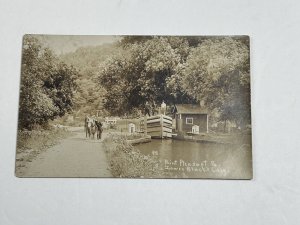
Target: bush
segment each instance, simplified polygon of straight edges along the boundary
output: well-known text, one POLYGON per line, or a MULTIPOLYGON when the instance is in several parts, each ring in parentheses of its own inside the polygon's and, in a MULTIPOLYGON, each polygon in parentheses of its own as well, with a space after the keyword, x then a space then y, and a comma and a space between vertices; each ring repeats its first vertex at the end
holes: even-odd
POLYGON ((134 134, 124 135, 122 136, 128 140, 133 140, 138 139, 146 136, 144 134, 136 133, 132 133, 134 134))
POLYGON ((41 129, 37 130, 20 130, 18 131, 17 146, 17 153, 30 149, 37 150, 41 150, 50 147, 54 145, 58 142, 58 140, 63 138, 69 135, 69 132, 62 128, 51 128, 53 129, 45 130, 41 129))
POLYGON ((134 148, 132 145, 127 142, 126 138, 121 136, 116 135, 112 135, 104 141, 112 175, 115 177, 138 178, 156 178, 163 177, 165 172, 160 168, 160 164, 158 158, 154 156, 150 155, 146 155, 142 154, 139 150, 134 148))
POLYGON ((113 130, 117 129, 117 125, 115 124, 110 124, 109 127, 109 129, 115 129, 113 130))

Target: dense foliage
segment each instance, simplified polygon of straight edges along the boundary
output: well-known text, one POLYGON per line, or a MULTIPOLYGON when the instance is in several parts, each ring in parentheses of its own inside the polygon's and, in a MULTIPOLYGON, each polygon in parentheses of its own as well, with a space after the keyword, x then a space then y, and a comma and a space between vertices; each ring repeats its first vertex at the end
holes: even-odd
POLYGON ((150 36, 144 37, 124 37, 120 42, 120 47, 124 51, 114 54, 101 64, 99 71, 99 78, 101 86, 106 90, 104 107, 113 115, 123 115, 128 112, 132 113, 136 110, 144 110, 149 104, 152 109, 163 100, 169 105, 180 103, 201 103, 210 109, 216 120, 235 122, 239 126, 245 125, 250 122, 250 106, 249 39, 245 37, 154 37, 150 36))
POLYGON ((176 74, 172 75, 171 79, 178 80, 181 88, 187 91, 187 93, 195 98, 199 101, 203 101, 209 109, 217 111, 219 119, 223 121, 234 121, 238 126, 242 126, 250 122, 250 83, 249 48, 240 41, 237 41, 231 38, 223 38, 225 39, 205 40, 198 46, 192 49, 190 54, 185 62, 176 74))
POLYGON ((37 125, 46 125, 48 121, 63 115, 71 110, 73 105, 73 94, 76 86, 75 81, 76 77, 78 74, 76 70, 57 60, 57 59, 50 49, 44 48, 36 38, 30 35, 25 35, 23 42, 22 62, 21 75, 20 99, 19 106, 19 129, 31 129, 37 125))
POLYGON ((30 118, 22 118, 22 126, 28 127, 32 122, 41 124, 50 119, 63 115, 72 108, 77 116, 100 113, 101 116, 116 115, 120 116, 129 115, 135 115, 140 112, 145 113, 149 107, 153 111, 164 100, 168 106, 178 103, 186 103, 200 104, 210 110, 210 119, 217 121, 232 121, 240 127, 250 123, 250 102, 249 41, 248 37, 194 37, 124 36, 118 43, 87 47, 80 47, 76 51, 62 55, 58 58, 68 65, 59 63, 50 50, 44 48, 33 38, 28 37, 25 41, 23 56, 21 98, 20 105, 23 114, 30 118), (78 87, 75 93, 73 90, 75 81, 78 87))
POLYGON ((161 103, 163 100, 167 103, 172 103, 188 101, 192 101, 191 97, 184 94, 182 89, 176 90, 176 96, 168 88, 167 81, 170 76, 175 73, 178 66, 185 61, 189 51, 189 46, 186 40, 178 37, 155 37, 153 38, 145 38, 136 40, 135 38, 127 38, 125 43, 121 40, 121 45, 126 50, 109 58, 101 65, 99 78, 101 84, 107 91, 105 97, 106 101, 105 106, 112 114, 118 115, 122 115, 127 112, 131 113, 137 109, 142 110, 146 108, 146 104, 149 104, 151 108, 156 108, 156 105, 161 103))
POLYGON ((103 102, 105 90, 102 86, 100 86, 98 81, 99 65, 104 61, 110 56, 118 53, 121 49, 117 48, 117 46, 113 44, 104 44, 104 45, 89 47, 82 47, 78 48, 75 52, 70 52, 60 56, 60 59, 66 63, 66 64, 74 66, 79 72, 76 82, 78 87, 74 96, 74 110, 76 110, 76 116, 84 116, 87 114, 96 114, 97 111, 99 111, 101 115, 105 115, 106 111, 103 106, 103 102))

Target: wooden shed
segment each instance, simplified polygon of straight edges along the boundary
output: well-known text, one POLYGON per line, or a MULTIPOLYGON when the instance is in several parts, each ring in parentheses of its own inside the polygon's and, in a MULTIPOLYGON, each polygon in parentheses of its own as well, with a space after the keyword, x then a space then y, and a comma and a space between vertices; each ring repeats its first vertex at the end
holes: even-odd
POLYGON ((191 104, 176 104, 175 107, 174 111, 176 124, 176 131, 179 132, 192 132, 192 127, 195 125, 199 126, 199 132, 201 133, 208 132, 208 111, 200 106, 201 105, 191 104))

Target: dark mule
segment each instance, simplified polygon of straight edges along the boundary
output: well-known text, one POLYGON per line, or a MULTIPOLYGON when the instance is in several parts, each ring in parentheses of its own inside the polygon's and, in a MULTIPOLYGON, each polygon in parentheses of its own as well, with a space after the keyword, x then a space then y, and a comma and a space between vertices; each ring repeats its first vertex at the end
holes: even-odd
POLYGON ((98 140, 101 139, 103 130, 102 125, 102 123, 101 122, 96 120, 95 123, 95 124, 97 128, 97 138, 98 140))

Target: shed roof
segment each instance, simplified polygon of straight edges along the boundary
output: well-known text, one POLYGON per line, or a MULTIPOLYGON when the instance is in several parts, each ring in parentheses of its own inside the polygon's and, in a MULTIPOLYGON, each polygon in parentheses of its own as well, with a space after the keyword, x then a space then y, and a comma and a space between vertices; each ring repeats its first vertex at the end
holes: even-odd
POLYGON ((208 110, 204 108, 199 105, 195 104, 177 104, 175 105, 177 113, 178 114, 208 114, 208 110))

